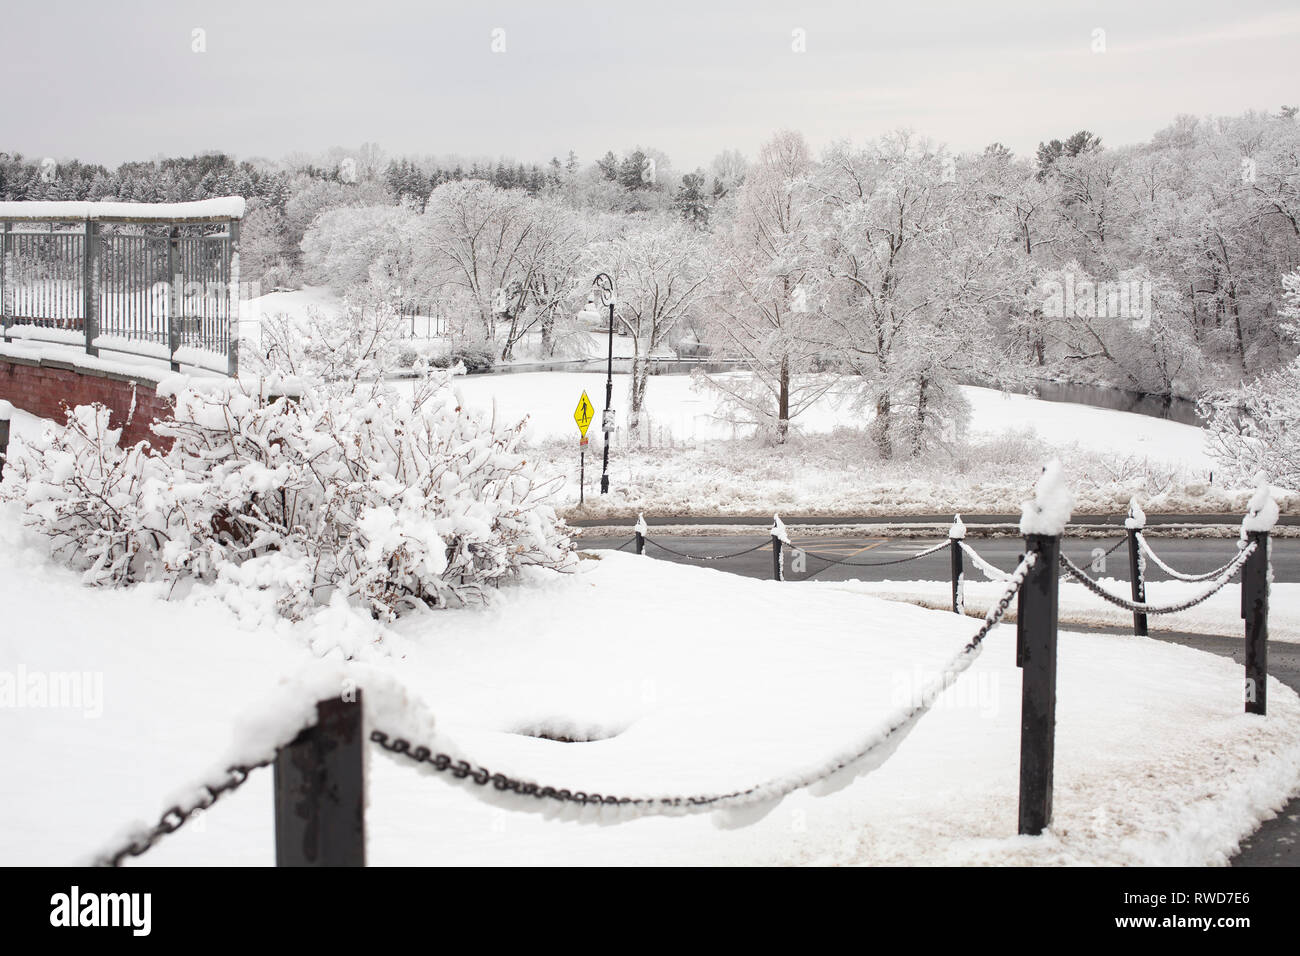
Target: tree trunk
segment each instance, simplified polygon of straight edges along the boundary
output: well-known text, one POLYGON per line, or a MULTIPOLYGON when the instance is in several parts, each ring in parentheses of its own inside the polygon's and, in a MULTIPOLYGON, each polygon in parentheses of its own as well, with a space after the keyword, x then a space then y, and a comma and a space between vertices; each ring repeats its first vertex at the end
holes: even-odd
POLYGON ((915 429, 911 452, 912 457, 919 457, 924 450, 924 443, 927 415, 927 378, 923 376, 918 379, 918 390, 917 405, 915 417, 915 429))
POLYGON ((779 389, 777 433, 777 443, 784 443, 788 437, 790 410, 790 376, 788 358, 783 356, 781 361, 779 389))
POLYGON ((885 459, 892 459, 892 442, 890 432, 891 418, 891 403, 889 394, 886 392, 877 399, 876 408, 876 416, 873 426, 873 434, 881 457, 885 459))
POLYGON ((541 345, 542 353, 548 357, 553 357, 555 348, 554 335, 554 331, 555 319, 554 312, 548 312, 541 324, 541 345))
POLYGON ((648 385, 649 363, 647 358, 637 355, 633 357, 629 394, 628 435, 631 442, 638 441, 640 433, 640 421, 645 395, 648 385))
POLYGON ((1243 374, 1248 374, 1246 364, 1246 352, 1239 303, 1236 296, 1235 282, 1228 285, 1228 297, 1234 324, 1235 340, 1239 361, 1243 374))

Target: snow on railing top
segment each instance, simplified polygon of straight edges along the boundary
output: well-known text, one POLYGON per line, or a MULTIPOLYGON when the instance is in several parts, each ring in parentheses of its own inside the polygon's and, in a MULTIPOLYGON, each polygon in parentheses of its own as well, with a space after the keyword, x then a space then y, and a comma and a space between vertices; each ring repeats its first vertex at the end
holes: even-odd
POLYGON ((1126 529, 1133 530, 1141 530, 1145 528, 1146 515, 1135 497, 1130 500, 1128 512, 1125 522, 1126 529))
POLYGON ((791 543, 785 526, 778 514, 774 514, 774 524, 770 531, 770 535, 788 546, 791 543))
POLYGON ((1054 459, 1045 466, 1036 486, 1034 498, 1023 503, 1020 531, 1026 535, 1061 536, 1072 514, 1074 498, 1066 483, 1063 468, 1059 460, 1054 459))
POLYGON ((0 202, 0 220, 134 222, 149 221, 172 222, 182 221, 199 222, 243 219, 246 205, 244 197, 232 196, 189 202, 167 203, 155 203, 67 201, 12 201, 0 202))
POLYGON ((13 412, 13 406, 9 401, 0 400, 0 421, 7 421, 11 420, 13 412))
POLYGON ((1280 514, 1279 507, 1272 495, 1270 487, 1262 472, 1256 475, 1256 490, 1247 507, 1247 514, 1242 523, 1242 534, 1253 532, 1270 532, 1276 524, 1280 514))

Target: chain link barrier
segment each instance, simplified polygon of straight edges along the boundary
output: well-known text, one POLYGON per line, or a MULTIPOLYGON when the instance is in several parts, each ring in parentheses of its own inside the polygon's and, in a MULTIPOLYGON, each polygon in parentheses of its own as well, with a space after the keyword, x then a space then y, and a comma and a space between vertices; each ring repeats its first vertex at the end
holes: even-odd
POLYGON ((632 807, 647 815, 710 810, 751 801, 777 799, 821 781, 865 758, 888 742, 893 735, 928 711, 935 701, 973 661, 990 631, 1001 621, 1038 557, 1036 551, 1027 554, 1011 577, 1002 596, 990 610, 978 631, 948 663, 937 682, 921 695, 921 699, 881 733, 874 734, 850 756, 842 759, 822 770, 794 779, 782 779, 722 793, 644 797, 626 797, 541 784, 493 771, 486 767, 408 740, 380 729, 371 730, 370 740, 388 752, 482 787, 526 797, 582 807, 632 807))
MULTIPOLYGON (((577 806, 634 807, 646 814, 699 811, 758 800, 777 799, 825 779, 863 759, 887 743, 893 735, 919 718, 973 661, 990 631, 1001 621, 1039 555, 1031 551, 1010 576, 1004 593, 989 611, 981 627, 944 668, 936 685, 932 684, 916 703, 881 733, 876 733, 851 755, 818 772, 721 793, 681 796, 625 797, 543 785, 504 774, 422 745, 414 745, 403 737, 377 729, 370 732, 370 740, 389 752, 483 787, 491 785, 494 790, 577 806)), ((102 854, 94 861, 97 867, 120 867, 127 857, 140 857, 167 835, 175 832, 200 812, 211 808, 221 797, 242 787, 254 770, 273 764, 279 751, 257 763, 229 766, 224 781, 199 785, 200 797, 187 809, 178 804, 166 809, 155 826, 134 834, 116 850, 102 854)))
POLYGON ((833 566, 862 567, 878 567, 902 564, 921 559, 942 550, 948 546, 948 542, 944 541, 921 552, 900 558, 871 562, 855 562, 850 559, 834 559, 812 551, 791 546, 792 550, 799 550, 807 557, 815 558, 826 563, 822 567, 805 575, 800 581, 806 581, 833 566))
POLYGON ((687 559, 699 561, 710 561, 725 560, 737 557, 757 551, 770 545, 770 537, 750 548, 732 553, 717 555, 699 555, 682 552, 664 545, 654 539, 647 536, 644 541, 664 551, 687 559))
POLYGON ((1199 582, 1217 579, 1222 574, 1238 559, 1235 558, 1216 570, 1196 575, 1179 572, 1167 565, 1155 552, 1151 547, 1143 534, 1139 532, 1136 537, 1144 553, 1164 572, 1177 580, 1187 582, 1199 582))
POLYGON ((978 552, 961 540, 960 545, 963 552, 970 557, 975 567, 983 573, 988 580, 995 582, 1004 582, 1010 579, 1010 573, 1005 572, 993 565, 981 556, 978 552))
POLYGON ((139 857, 150 849, 165 836, 175 832, 197 813, 209 809, 223 796, 240 788, 248 779, 252 771, 270 765, 277 758, 273 756, 260 762, 246 765, 236 765, 226 769, 226 779, 218 784, 201 784, 199 788, 204 793, 190 809, 182 809, 180 805, 175 805, 164 811, 158 823, 148 829, 135 834, 117 850, 101 855, 93 864, 98 867, 120 867, 128 856, 139 857))
POLYGON ((1157 615, 1177 613, 1199 605, 1225 587, 1255 549, 1256 545, 1252 543, 1240 552, 1236 559, 1225 568, 1221 576, 1207 589, 1197 596, 1175 604, 1155 605, 1133 601, 1110 592, 1062 554, 1059 560, 1066 574, 1103 599, 1130 612, 1157 615))

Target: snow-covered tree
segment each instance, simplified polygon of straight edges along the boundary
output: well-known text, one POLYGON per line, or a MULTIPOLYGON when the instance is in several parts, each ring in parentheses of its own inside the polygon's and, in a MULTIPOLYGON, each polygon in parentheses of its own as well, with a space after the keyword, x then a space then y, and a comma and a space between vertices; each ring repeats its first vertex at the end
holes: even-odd
MULTIPOLYGON (((1223 389, 1209 393, 1201 403, 1201 412, 1207 416, 1207 446, 1231 478, 1246 484, 1261 470, 1273 483, 1300 489, 1300 357, 1286 366, 1233 389, 1223 389)), ((1285 308, 1281 310, 1283 332, 1293 338, 1300 336, 1300 273, 1291 273, 1283 278, 1285 308)))
POLYGON ((538 224, 534 202, 523 190, 503 190, 481 180, 467 180, 442 184, 430 194, 423 217, 426 249, 425 272, 429 285, 457 287, 472 303, 487 340, 496 341, 499 322, 512 323, 528 304, 526 278, 527 260, 538 224))
POLYGON ((726 408, 737 423, 755 424, 779 443, 786 441, 791 421, 815 402, 832 384, 828 378, 808 375, 827 351, 817 332, 821 320, 814 284, 818 199, 807 181, 814 165, 803 136, 785 130, 766 142, 737 193, 731 221, 719 227, 716 236, 717 287, 708 300, 714 314, 706 332, 713 343, 739 361, 748 374, 704 376, 706 381, 723 396, 726 408))
POLYGON ((638 435, 650 374, 650 357, 667 344, 670 334, 701 305, 708 278, 708 248, 699 233, 678 221, 659 219, 642 222, 621 235, 588 248, 588 273, 604 268, 614 278, 616 295, 616 328, 631 338, 633 353, 629 398, 628 429, 633 436, 638 435))

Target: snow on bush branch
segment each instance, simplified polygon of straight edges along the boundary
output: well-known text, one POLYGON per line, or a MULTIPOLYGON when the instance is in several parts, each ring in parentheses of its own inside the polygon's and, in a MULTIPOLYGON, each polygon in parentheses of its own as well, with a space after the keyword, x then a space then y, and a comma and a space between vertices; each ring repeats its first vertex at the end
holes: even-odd
POLYGON ((531 565, 567 569, 574 558, 564 527, 545 500, 552 489, 516 451, 523 423, 503 430, 460 407, 448 374, 437 372, 407 397, 380 385, 339 385, 311 390, 299 399, 271 398, 277 386, 269 379, 254 393, 233 382, 218 393, 199 392, 187 384, 176 392, 174 419, 154 425, 157 433, 175 441, 164 455, 141 444, 124 450, 103 406, 82 406, 70 411, 66 427, 50 426, 38 440, 13 439, 0 495, 23 503, 27 524, 50 537, 53 548, 97 586, 189 578, 272 591, 279 613, 296 620, 340 591, 384 620, 416 605, 443 607, 483 598, 484 588, 531 565))

